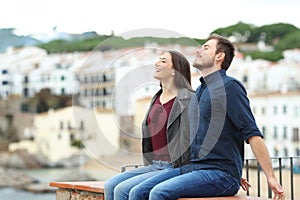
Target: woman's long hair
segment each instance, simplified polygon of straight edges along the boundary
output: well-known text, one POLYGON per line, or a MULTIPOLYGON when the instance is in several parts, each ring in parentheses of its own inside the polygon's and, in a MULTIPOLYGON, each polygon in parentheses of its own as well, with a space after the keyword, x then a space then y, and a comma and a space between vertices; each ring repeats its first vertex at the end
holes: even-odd
POLYGON ((172 58, 173 68, 175 71, 175 76, 174 80, 175 82, 175 86, 180 89, 181 88, 186 88, 190 90, 193 90, 191 84, 191 73, 190 64, 186 57, 182 54, 176 51, 170 50, 172 51, 168 51, 171 55, 172 58))

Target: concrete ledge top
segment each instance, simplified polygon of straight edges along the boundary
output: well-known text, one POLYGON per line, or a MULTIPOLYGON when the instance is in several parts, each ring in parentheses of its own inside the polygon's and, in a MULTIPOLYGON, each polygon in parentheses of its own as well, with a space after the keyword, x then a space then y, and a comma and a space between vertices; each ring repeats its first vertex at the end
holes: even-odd
POLYGON ((81 181, 77 181, 75 182, 51 182, 50 181, 49 186, 53 187, 69 189, 74 189, 79 190, 92 192, 99 193, 104 193, 104 181, 85 181, 79 182, 81 181))

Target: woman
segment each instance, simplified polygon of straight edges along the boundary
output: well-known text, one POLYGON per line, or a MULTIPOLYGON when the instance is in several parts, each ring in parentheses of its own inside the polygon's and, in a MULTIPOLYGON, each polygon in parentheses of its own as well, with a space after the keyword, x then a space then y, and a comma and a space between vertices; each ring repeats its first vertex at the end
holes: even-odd
POLYGON ((120 174, 106 181, 105 186, 105 200, 136 199, 141 199, 136 195, 147 196, 149 192, 156 184, 173 176, 172 173, 173 169, 188 163, 190 159, 189 152, 189 135, 188 108, 190 99, 194 94, 191 84, 190 62, 181 53, 174 51, 167 51, 162 53, 159 59, 155 64, 155 70, 154 77, 160 81, 161 89, 154 95, 142 126, 143 137, 142 142, 143 156, 145 167, 134 169, 120 174), (171 172, 169 173, 160 173, 162 172, 171 172))

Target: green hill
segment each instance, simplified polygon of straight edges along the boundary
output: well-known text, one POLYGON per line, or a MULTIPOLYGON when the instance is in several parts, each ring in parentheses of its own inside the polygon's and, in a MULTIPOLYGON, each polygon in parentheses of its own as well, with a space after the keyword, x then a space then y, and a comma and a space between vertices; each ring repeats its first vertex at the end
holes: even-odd
MULTIPOLYGON (((148 43, 155 43, 159 45, 174 44, 185 46, 196 46, 204 42, 204 38, 189 38, 185 37, 177 38, 142 37, 139 37, 128 39, 118 36, 112 35, 100 35, 94 32, 92 34, 88 34, 75 35, 69 34, 67 39, 61 38, 44 43, 29 37, 13 35, 13 29, 0 29, 0 51, 4 50, 9 46, 14 46, 35 45, 46 50, 49 53, 60 53, 67 52, 99 50, 102 51, 124 48, 141 47, 148 43)), ((223 27, 212 31, 211 33, 216 33, 233 39, 238 48, 246 44, 257 44, 258 42, 262 42, 271 47, 272 51, 261 51, 254 49, 240 48, 239 50, 245 54, 250 56, 255 59, 260 58, 268 60, 276 61, 282 58, 282 50, 300 48, 300 29, 294 26, 294 25, 282 23, 277 23, 268 25, 264 25, 259 27, 252 24, 247 24, 239 21, 238 23, 227 27, 223 27)))

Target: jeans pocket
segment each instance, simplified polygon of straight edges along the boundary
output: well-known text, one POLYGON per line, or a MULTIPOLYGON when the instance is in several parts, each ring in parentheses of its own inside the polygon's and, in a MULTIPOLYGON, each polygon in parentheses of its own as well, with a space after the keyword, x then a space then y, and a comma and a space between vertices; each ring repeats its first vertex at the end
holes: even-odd
POLYGON ((221 183, 223 187, 223 191, 215 195, 220 196, 226 196, 235 195, 239 190, 239 182, 236 178, 232 176, 228 173, 227 172, 223 172, 224 174, 223 178, 220 182, 220 185, 221 183))

